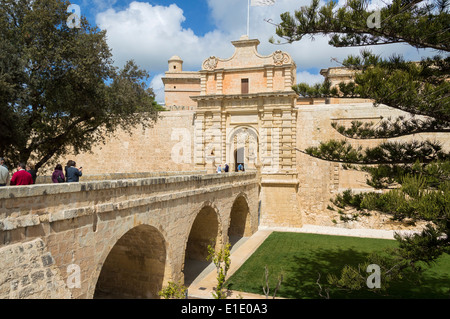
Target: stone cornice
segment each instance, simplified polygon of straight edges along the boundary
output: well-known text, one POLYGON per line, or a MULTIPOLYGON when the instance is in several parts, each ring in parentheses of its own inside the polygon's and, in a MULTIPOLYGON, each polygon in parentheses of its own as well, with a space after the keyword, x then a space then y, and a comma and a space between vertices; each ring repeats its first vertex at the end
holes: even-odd
POLYGON ((169 80, 172 82, 178 81, 179 82, 191 82, 200 83, 201 80, 200 77, 164 77, 163 76, 162 81, 164 84, 169 80))
POLYGON ((211 70, 207 70, 205 69, 198 71, 200 75, 201 74, 224 73, 243 72, 259 71, 261 70, 272 69, 279 69, 292 68, 296 68, 296 66, 293 62, 288 64, 278 65, 271 64, 267 64, 262 66, 247 67, 223 68, 218 68, 211 70))
POLYGON ((249 94, 226 94, 228 95, 220 94, 213 94, 205 95, 191 96, 189 97, 195 101, 218 100, 242 99, 255 99, 273 97, 277 97, 296 98, 297 94, 293 91, 274 91, 272 92, 251 93, 249 94))

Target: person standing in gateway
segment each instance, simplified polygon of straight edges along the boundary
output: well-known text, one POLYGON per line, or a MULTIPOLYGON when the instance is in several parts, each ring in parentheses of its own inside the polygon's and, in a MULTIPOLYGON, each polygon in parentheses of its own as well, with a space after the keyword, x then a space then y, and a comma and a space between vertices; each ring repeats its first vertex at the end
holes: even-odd
POLYGON ((82 176, 82 167, 81 167, 78 169, 75 167, 76 163, 75 161, 69 161, 70 165, 71 166, 66 167, 66 176, 67 182, 79 182, 79 177, 82 176))

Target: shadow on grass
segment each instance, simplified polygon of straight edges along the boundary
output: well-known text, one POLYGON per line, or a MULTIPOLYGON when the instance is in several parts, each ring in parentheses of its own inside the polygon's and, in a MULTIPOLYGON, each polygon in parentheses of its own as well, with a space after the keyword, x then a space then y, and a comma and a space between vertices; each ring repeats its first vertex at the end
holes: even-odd
MULTIPOLYGON (((329 297, 332 299, 343 299, 402 298, 450 298, 450 273, 444 274, 428 269, 421 273, 417 273, 410 271, 406 272, 404 277, 400 282, 391 283, 387 290, 383 292, 377 292, 368 288, 357 291, 342 290, 329 285, 327 279, 328 274, 333 274, 339 276, 346 263, 354 267, 365 261, 369 254, 352 249, 328 249, 320 248, 313 251, 308 251, 302 256, 293 256, 289 262, 289 269, 286 269, 286 276, 278 296, 287 298, 304 299, 320 299, 326 296, 325 288, 329 288, 329 297), (320 283, 322 287, 322 296, 319 295, 319 287, 316 282, 319 278, 320 273, 320 283)), ((361 272, 365 275, 365 269, 361 272)), ((371 274, 367 272, 367 277, 371 274)))

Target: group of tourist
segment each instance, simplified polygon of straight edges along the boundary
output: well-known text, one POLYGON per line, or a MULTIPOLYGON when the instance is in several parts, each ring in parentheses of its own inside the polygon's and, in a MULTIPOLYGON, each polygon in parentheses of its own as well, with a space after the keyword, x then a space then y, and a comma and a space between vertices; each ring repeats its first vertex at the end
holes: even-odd
MULTIPOLYGON (((34 165, 27 165, 24 163, 18 163, 17 168, 9 181, 9 170, 5 162, 4 158, 0 158, 0 187, 7 186, 8 182, 10 186, 21 185, 31 185, 36 183, 37 176, 36 171, 34 165)), ((52 175, 52 183, 74 182, 78 182, 80 177, 82 176, 82 167, 76 169, 76 162, 72 160, 69 160, 65 169, 65 174, 63 171, 61 164, 57 164, 54 171, 52 175)))
MULTIPOLYGON (((222 172, 226 173, 229 172, 229 166, 226 162, 225 165, 223 167, 219 164, 216 171, 218 173, 222 173, 222 172)), ((239 172, 242 171, 242 172, 244 171, 244 167, 243 164, 239 164, 237 168, 238 173, 239 172)))
POLYGON ((79 182, 79 177, 83 176, 82 175, 82 167, 78 168, 74 167, 76 166, 76 162, 72 160, 68 160, 66 168, 65 166, 65 176, 62 171, 62 167, 61 164, 58 164, 55 169, 55 170, 52 175, 52 179, 53 183, 70 182, 79 182))
MULTIPOLYGON (((72 160, 69 160, 65 169, 65 174, 61 164, 57 164, 51 178, 53 183, 74 182, 78 182, 80 177, 82 176, 82 167, 76 169, 76 162, 72 160)), ((12 176, 9 182, 10 186, 19 185, 31 185, 36 183, 37 175, 34 165, 27 165, 24 163, 19 163, 17 166, 17 170, 12 176)), ((0 158, 0 187, 8 185, 9 175, 9 171, 7 166, 5 163, 4 158, 0 158)), ((220 164, 215 172, 219 173, 225 173, 229 172, 229 166, 226 162, 223 167, 220 164)), ((243 164, 239 164, 236 171, 244 171, 244 167, 243 164)))
POLYGON ((227 163, 226 162, 223 168, 220 164, 219 164, 216 171, 218 173, 220 173, 225 172, 223 173, 229 172, 229 167, 227 163))

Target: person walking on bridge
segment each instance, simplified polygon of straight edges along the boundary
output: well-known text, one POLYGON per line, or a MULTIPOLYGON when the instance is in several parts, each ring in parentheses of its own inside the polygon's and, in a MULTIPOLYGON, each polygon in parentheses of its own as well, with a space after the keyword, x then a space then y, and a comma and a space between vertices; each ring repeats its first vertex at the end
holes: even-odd
POLYGON ((0 187, 5 186, 7 185, 9 178, 9 172, 7 168, 5 166, 1 165, 0 166, 0 187))
POLYGON ((19 163, 17 167, 18 171, 14 173, 11 179, 10 184, 11 185, 32 185, 33 183, 33 179, 31 174, 25 170, 27 164, 23 163, 19 163))
POLYGON ((67 182, 79 182, 79 177, 82 176, 82 168, 81 166, 78 170, 75 166, 76 166, 76 162, 71 160, 71 161, 68 162, 68 167, 66 167, 66 174, 67 182))

